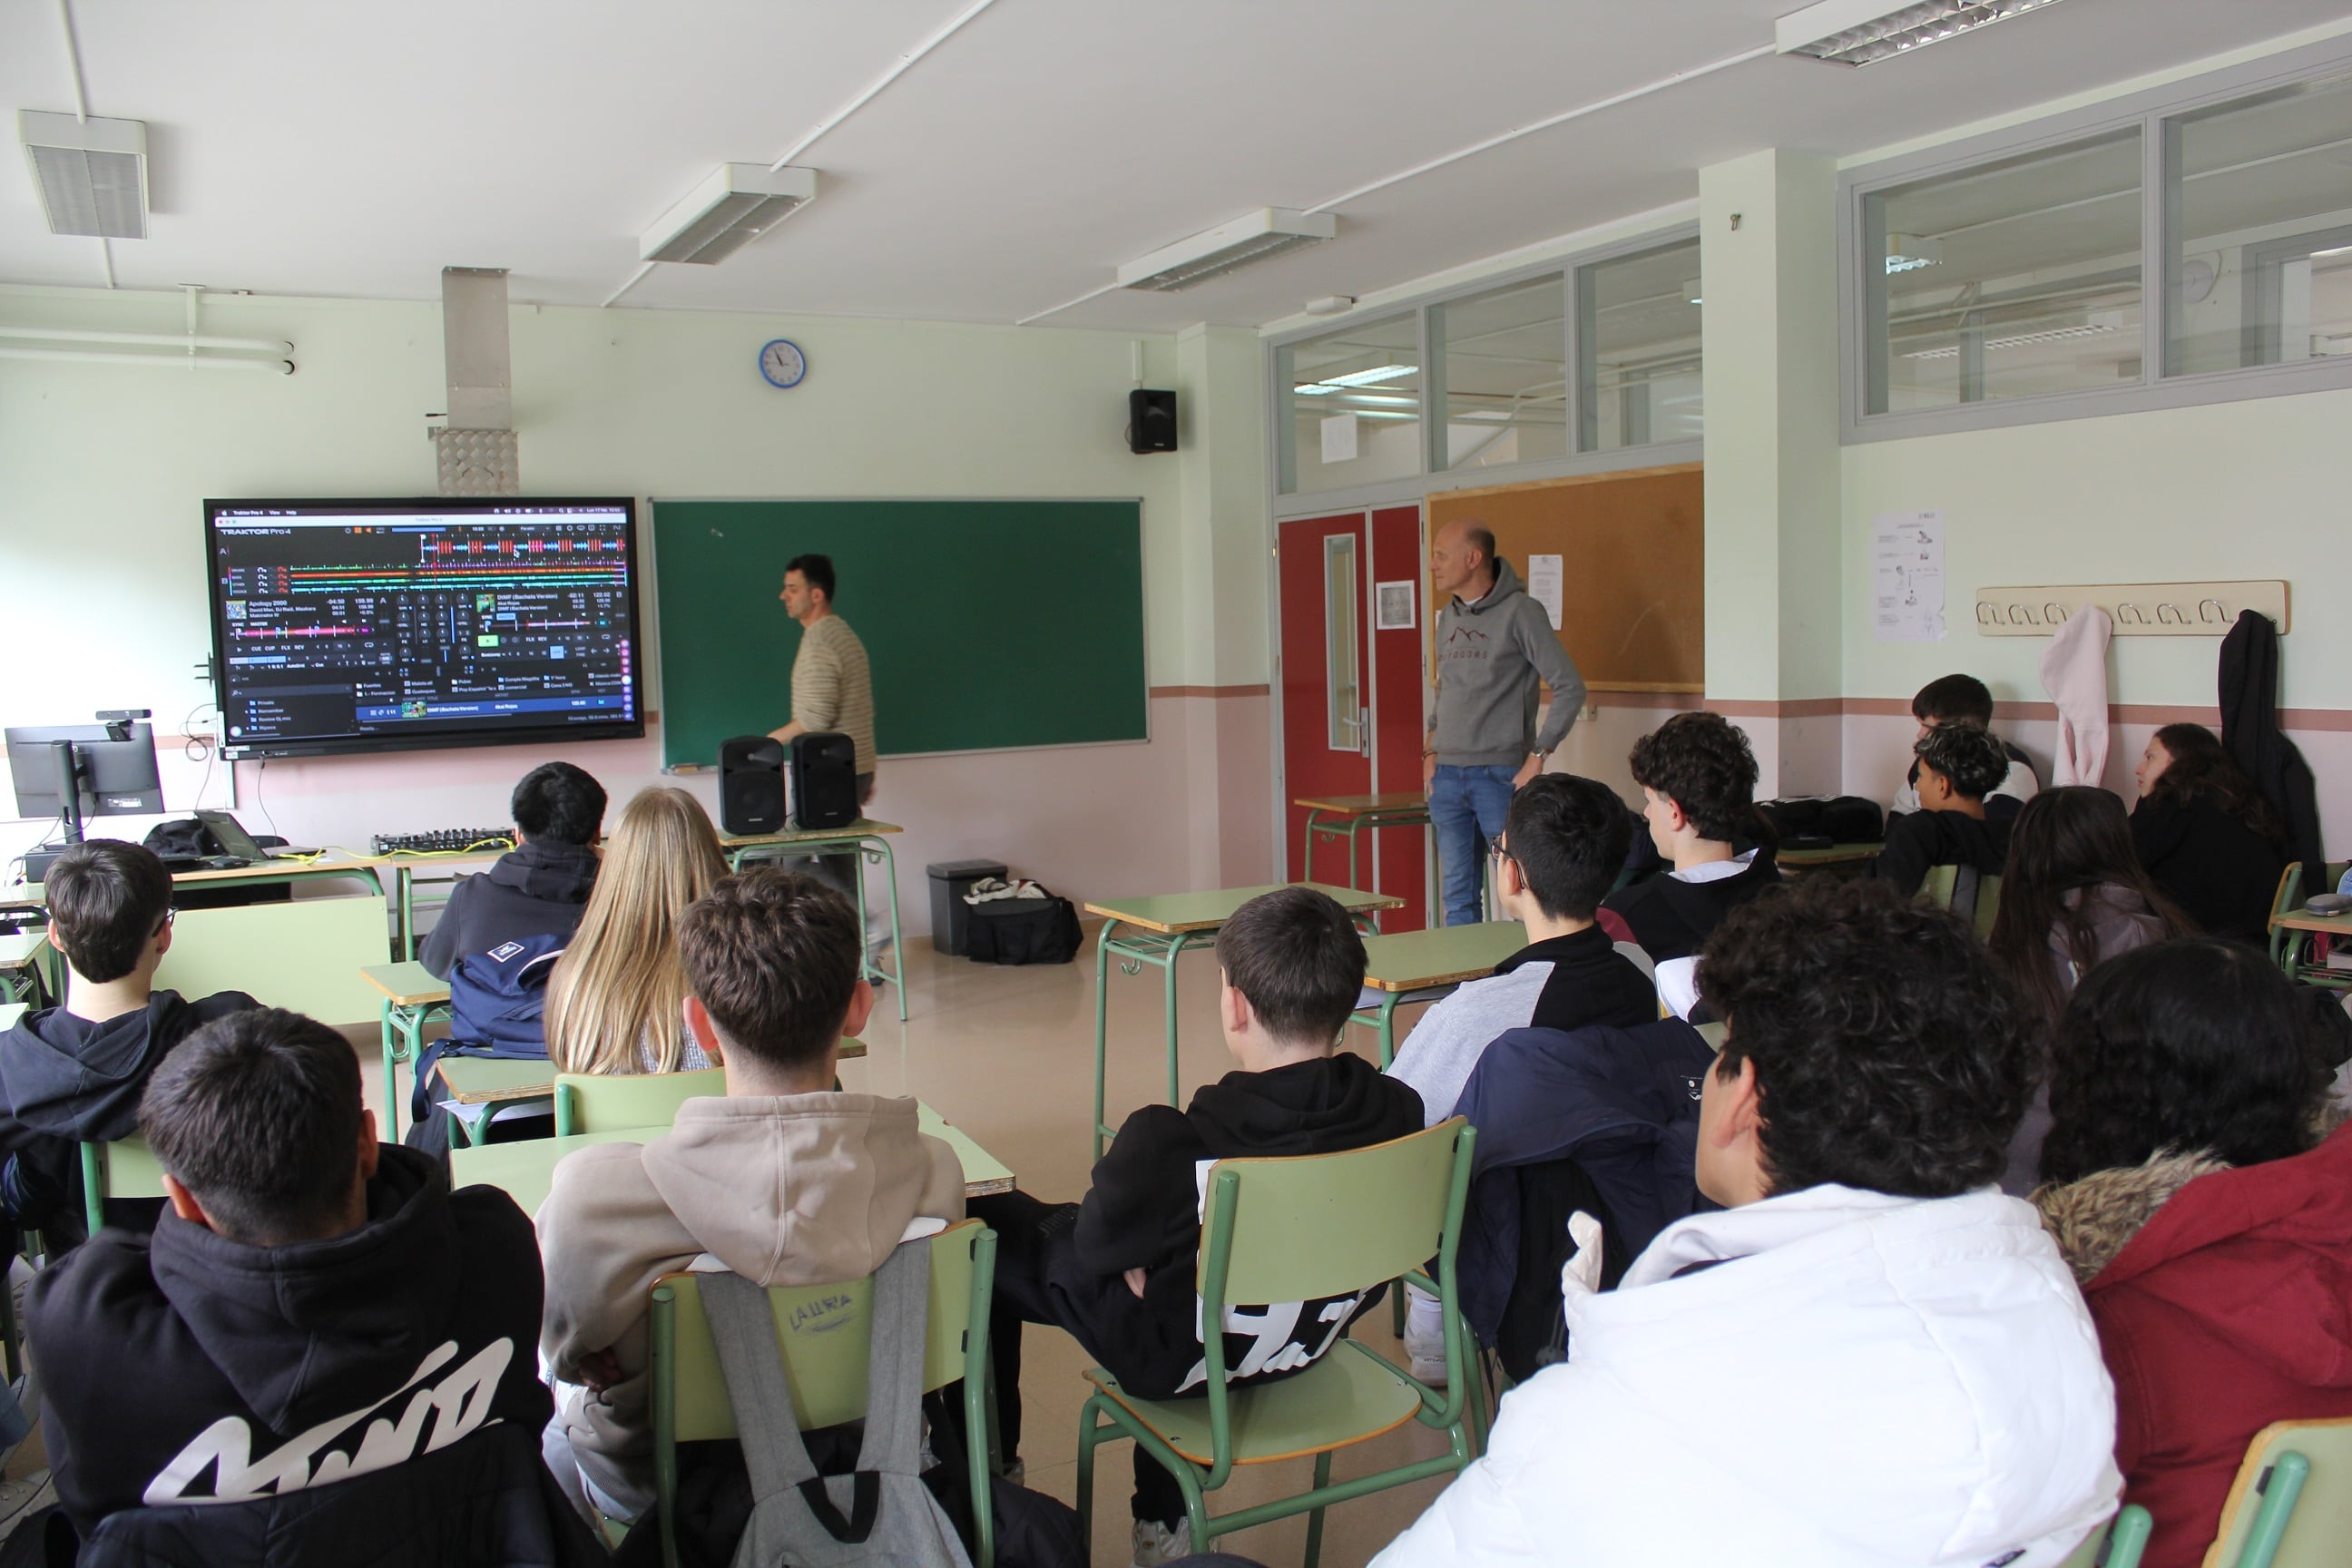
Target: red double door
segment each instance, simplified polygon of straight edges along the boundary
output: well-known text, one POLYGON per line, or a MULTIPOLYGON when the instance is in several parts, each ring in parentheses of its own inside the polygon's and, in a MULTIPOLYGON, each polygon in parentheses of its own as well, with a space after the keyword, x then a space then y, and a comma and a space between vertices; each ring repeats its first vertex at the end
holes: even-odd
MULTIPOLYGON (((1343 885, 1349 880, 1349 847, 1345 838, 1319 838, 1307 859, 1306 799, 1421 793, 1428 582, 1418 505, 1282 521, 1277 553, 1287 868, 1289 879, 1343 885)), ((1402 897, 1407 906, 1381 918, 1382 931, 1421 930, 1427 922, 1425 830, 1418 826, 1365 830, 1357 847, 1356 885, 1402 897)))

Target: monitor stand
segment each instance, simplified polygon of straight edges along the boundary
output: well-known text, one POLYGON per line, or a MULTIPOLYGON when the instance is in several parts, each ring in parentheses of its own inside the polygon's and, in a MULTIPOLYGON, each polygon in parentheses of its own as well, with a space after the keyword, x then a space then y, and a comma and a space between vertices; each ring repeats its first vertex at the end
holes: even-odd
POLYGON ((56 769, 56 784, 60 804, 59 813, 66 844, 83 843, 83 816, 80 806, 80 765, 74 742, 62 740, 50 742, 56 769))

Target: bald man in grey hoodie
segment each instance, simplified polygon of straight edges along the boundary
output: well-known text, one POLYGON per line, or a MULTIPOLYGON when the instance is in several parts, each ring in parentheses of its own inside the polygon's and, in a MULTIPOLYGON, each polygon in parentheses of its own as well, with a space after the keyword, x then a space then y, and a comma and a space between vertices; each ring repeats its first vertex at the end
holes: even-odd
POLYGON ((1571 729, 1586 697, 1585 683, 1551 627, 1547 612, 1525 593, 1511 564, 1496 556, 1494 534, 1474 520, 1457 520, 1441 528, 1433 542, 1431 568, 1435 595, 1445 601, 1435 626, 1436 689, 1424 741, 1424 775, 1441 863, 1446 926, 1477 921, 1486 846, 1503 829, 1511 795, 1538 773, 1571 729), (1552 691, 1549 714, 1538 734, 1538 680, 1552 691))

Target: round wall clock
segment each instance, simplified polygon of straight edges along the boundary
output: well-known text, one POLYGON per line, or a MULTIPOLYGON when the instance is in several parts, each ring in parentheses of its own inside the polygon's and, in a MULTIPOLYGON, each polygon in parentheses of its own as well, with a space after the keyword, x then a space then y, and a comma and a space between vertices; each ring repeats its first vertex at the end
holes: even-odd
POLYGON ((789 389, 800 384, 808 371, 805 356, 797 345, 787 340, 778 339, 767 342, 760 352, 759 365, 763 378, 771 384, 780 389, 789 389))

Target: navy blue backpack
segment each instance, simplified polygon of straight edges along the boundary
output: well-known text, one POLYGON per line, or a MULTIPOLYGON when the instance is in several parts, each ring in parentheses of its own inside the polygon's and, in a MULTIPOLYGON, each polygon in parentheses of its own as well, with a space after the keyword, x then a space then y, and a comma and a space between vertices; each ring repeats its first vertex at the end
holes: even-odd
POLYGON ((433 1079, 433 1066, 445 1055, 518 1058, 546 1058, 544 1014, 548 977, 570 939, 563 935, 541 935, 510 941, 482 953, 459 958, 450 973, 452 1023, 449 1037, 427 1046, 417 1066, 412 1118, 421 1122, 432 1110, 425 1088, 433 1079))

